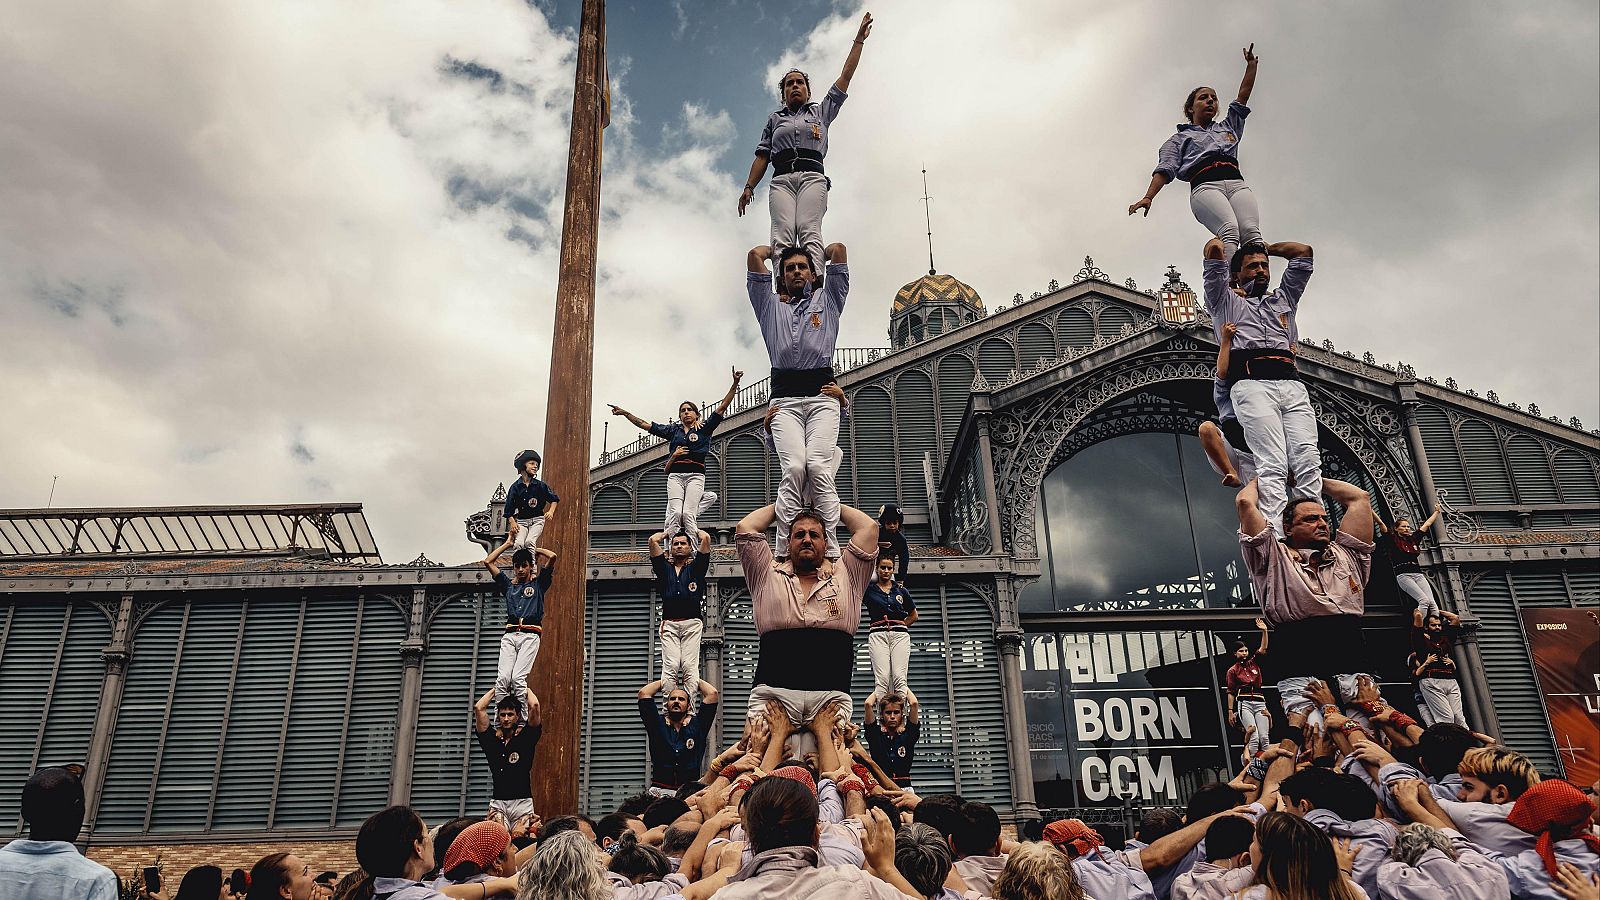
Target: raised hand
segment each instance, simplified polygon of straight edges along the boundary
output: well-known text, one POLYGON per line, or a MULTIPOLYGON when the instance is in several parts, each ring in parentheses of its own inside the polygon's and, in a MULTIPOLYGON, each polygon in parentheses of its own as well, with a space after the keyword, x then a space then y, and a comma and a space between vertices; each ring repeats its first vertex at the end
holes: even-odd
POLYGON ((1363 845, 1353 845, 1349 838, 1342 837, 1333 839, 1333 849, 1339 868, 1348 875, 1353 869, 1353 864, 1355 859, 1363 849, 1363 845))
POLYGON ((1255 627, 1259 630, 1264 632, 1269 630, 1266 621, 1261 617, 1256 617, 1254 621, 1255 627))
POLYGON ((1259 57, 1253 53, 1253 41, 1249 46, 1242 51, 1247 66, 1255 66, 1259 61, 1259 57))
POLYGON ((1231 341, 1237 330, 1237 324, 1230 322, 1222 325, 1222 336, 1224 340, 1231 341))
POLYGON ((611 414, 618 416, 623 416, 627 415, 626 411, 614 404, 608 404, 611 414))
POLYGON ((881 872, 894 867, 895 829, 882 810, 870 807, 864 815, 856 817, 863 827, 862 847, 864 855, 870 867, 876 872, 881 872))
POLYGON ((870 12, 864 14, 863 19, 861 20, 855 40, 858 41, 865 41, 870 35, 873 22, 870 12))
POLYGON ((743 370, 739 370, 735 367, 731 367, 733 384, 737 385, 741 381, 744 374, 743 370))

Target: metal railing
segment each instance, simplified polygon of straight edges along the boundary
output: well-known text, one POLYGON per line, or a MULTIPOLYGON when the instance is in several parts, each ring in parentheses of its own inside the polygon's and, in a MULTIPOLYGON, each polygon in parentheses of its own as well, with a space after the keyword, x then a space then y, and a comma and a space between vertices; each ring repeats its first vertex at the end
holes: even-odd
MULTIPOLYGON (((833 359, 833 368, 836 375, 841 375, 856 368, 881 359, 893 352, 891 348, 877 347, 859 348, 835 348, 833 359)), ((749 409, 766 405, 770 398, 770 376, 743 388, 735 394, 726 415, 731 416, 749 409)), ((632 454, 641 452, 664 442, 662 438, 646 433, 634 441, 599 455, 599 465, 604 465, 632 454)), ((719 397, 711 401, 700 403, 702 412, 710 412, 721 402, 719 397)))

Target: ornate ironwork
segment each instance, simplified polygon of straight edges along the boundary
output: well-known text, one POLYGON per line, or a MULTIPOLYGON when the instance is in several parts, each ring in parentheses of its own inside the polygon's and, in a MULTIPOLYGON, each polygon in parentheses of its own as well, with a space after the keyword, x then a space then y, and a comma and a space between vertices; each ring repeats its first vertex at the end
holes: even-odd
POLYGON ((1498 403, 1500 402, 1497 392, 1492 389, 1486 392, 1485 397, 1489 402, 1498 403))
POLYGON ((1124 287, 1130 290, 1138 290, 1137 284, 1134 278, 1129 277, 1124 280, 1124 287))
POLYGON ((1530 415, 1537 416, 1541 415, 1540 409, 1536 403, 1529 403, 1527 409, 1527 410, 1530 415))
POLYGON ((1109 282, 1107 275, 1095 265, 1091 256, 1085 256, 1083 266, 1072 279, 1074 284, 1087 280, 1096 280, 1109 282))
POLYGON ((498 504, 503 504, 506 498, 507 491, 503 482, 498 484, 496 489, 492 495, 489 501, 491 505, 498 504))
POLYGON ((970 454, 956 488, 956 496, 952 504, 952 543, 970 555, 986 555, 994 551, 989 530, 989 505, 984 501, 977 454, 970 454))
POLYGON ((1464 544, 1476 542, 1481 533, 1481 525, 1475 517, 1457 509, 1448 501, 1449 491, 1441 488, 1437 490, 1437 498, 1441 515, 1445 522, 1445 534, 1451 541, 1464 544))
POLYGON ((422 552, 417 557, 405 566, 409 568, 443 568, 444 564, 435 562, 426 557, 422 552))

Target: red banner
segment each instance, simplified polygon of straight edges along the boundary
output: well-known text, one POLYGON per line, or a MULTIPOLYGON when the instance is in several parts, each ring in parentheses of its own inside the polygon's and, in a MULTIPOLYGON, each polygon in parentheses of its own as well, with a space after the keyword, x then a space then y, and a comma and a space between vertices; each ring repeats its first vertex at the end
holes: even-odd
POLYGON ((1595 610, 1567 608, 1523 609, 1522 618, 1546 710, 1565 776, 1570 782, 1587 787, 1600 779, 1600 615, 1595 610))

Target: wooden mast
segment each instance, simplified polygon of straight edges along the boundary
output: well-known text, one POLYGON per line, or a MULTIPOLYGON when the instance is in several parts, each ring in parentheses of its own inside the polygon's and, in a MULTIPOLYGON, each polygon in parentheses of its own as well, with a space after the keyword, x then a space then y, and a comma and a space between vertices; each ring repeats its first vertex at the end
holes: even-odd
POLYGON ((602 129, 606 126, 608 97, 604 44, 604 0, 584 0, 580 27, 554 325, 549 373, 543 459, 546 478, 562 499, 556 515, 549 521, 540 543, 559 553, 553 584, 547 596, 541 652, 534 682, 542 704, 543 732, 532 773, 532 790, 536 811, 546 819, 577 812, 580 775, 579 740, 583 707, 589 501, 590 419, 593 389, 593 343, 597 241, 600 202, 602 129))

